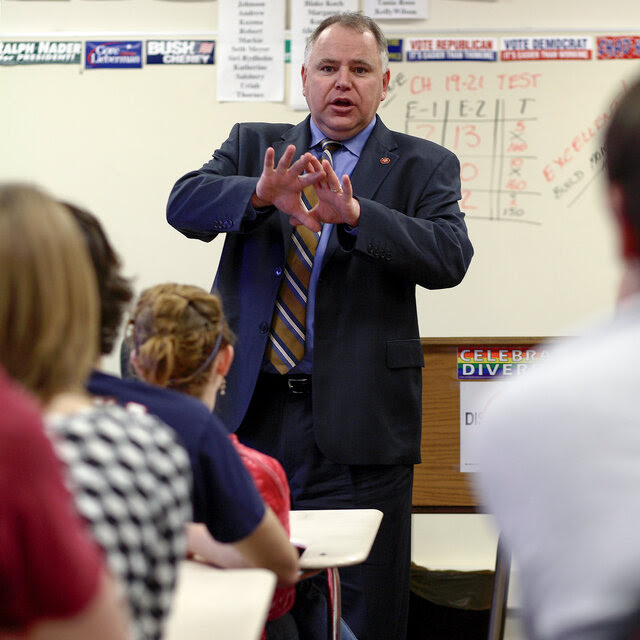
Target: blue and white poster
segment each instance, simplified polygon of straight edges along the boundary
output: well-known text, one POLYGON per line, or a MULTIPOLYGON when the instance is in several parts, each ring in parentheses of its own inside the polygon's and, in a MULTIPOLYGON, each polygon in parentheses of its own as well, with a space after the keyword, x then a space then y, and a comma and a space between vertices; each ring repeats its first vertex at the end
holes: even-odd
POLYGON ((214 54, 215 42, 210 40, 149 40, 146 44, 146 64, 214 64, 214 54))
POLYGON ((93 42, 87 41, 85 44, 85 66, 87 69, 94 68, 142 68, 142 41, 107 41, 93 42))

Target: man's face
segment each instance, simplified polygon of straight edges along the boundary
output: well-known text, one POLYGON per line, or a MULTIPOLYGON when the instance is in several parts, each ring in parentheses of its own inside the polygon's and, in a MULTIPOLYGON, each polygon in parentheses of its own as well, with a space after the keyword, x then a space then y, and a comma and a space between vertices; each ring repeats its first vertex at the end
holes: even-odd
POLYGON ((374 35, 369 31, 361 33, 338 24, 333 24, 322 32, 316 41, 311 52, 308 64, 302 68, 303 92, 314 121, 326 136, 336 140, 344 140, 352 137, 364 129, 374 117, 379 104, 386 96, 390 74, 389 70, 383 73, 381 60, 374 35))

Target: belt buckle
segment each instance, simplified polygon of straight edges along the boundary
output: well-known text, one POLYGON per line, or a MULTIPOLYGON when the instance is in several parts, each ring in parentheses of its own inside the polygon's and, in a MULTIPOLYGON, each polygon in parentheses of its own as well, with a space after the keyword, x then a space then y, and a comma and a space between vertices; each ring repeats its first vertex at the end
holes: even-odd
POLYGON ((309 377, 300 377, 298 378, 287 378, 287 386, 291 393, 298 394, 302 394, 310 391, 311 381, 309 377))

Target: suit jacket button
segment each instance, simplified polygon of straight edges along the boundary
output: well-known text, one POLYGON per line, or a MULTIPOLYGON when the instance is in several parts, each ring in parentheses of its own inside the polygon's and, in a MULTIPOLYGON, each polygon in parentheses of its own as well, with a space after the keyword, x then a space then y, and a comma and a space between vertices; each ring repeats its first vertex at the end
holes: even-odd
POLYGON ((282 268, 278 267, 275 270, 275 274, 278 278, 279 277, 282 275, 282 268))
POLYGON ((260 333, 263 334, 267 333, 269 331, 269 327, 268 323, 264 322, 262 322, 259 327, 260 333))

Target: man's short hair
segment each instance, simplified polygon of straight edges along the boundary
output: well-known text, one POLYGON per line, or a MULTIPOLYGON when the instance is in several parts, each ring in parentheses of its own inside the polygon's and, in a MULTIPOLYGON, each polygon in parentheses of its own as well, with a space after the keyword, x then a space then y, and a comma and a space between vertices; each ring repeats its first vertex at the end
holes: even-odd
POLYGON ((379 26, 373 19, 365 15, 361 12, 349 12, 347 11, 334 14, 324 19, 316 28, 307 40, 304 56, 304 63, 306 67, 309 61, 312 49, 321 33, 330 26, 334 24, 338 24, 356 31, 362 33, 369 31, 374 35, 380 55, 383 74, 387 70, 389 58, 388 53, 388 43, 386 38, 379 26))

